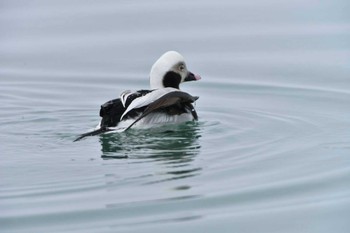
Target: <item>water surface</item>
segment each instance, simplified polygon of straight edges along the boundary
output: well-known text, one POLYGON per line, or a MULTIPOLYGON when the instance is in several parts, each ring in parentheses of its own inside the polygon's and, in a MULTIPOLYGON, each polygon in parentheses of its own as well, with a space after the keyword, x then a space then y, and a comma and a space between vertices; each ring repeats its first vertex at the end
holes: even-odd
POLYGON ((0 99, 1 103, 0 120, 1 177, 0 184, 0 232, 299 232, 348 232, 350 208, 350 18, 348 1, 213 1, 86 1, 11 1, 1 1, 0 28, 0 99), (203 77, 202 81, 182 84, 183 90, 200 97, 196 104, 199 122, 145 131, 133 130, 127 133, 102 135, 72 143, 76 136, 94 127, 98 121, 99 106, 127 89, 134 90, 148 88, 148 73, 153 62, 166 50, 177 50, 185 56, 189 69, 203 77))

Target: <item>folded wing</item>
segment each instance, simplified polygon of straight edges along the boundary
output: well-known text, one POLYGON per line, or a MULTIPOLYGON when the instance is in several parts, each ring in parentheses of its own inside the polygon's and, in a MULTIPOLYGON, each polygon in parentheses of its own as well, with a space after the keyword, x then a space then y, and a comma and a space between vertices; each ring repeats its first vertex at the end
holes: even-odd
POLYGON ((198 118, 197 114, 192 104, 195 100, 196 101, 199 97, 189 95, 189 94, 184 92, 178 91, 173 91, 168 93, 161 96, 161 97, 149 104, 142 114, 142 115, 137 118, 132 124, 125 129, 126 130, 130 129, 131 127, 143 118, 150 114, 150 113, 176 105, 185 105, 190 111, 194 119, 197 120, 198 118))
POLYGON ((120 120, 124 120, 123 119, 128 113, 134 109, 140 108, 148 105, 155 101, 161 97, 169 93, 178 91, 178 89, 172 88, 163 88, 161 89, 157 89, 150 92, 145 95, 138 98, 135 98, 128 106, 122 115, 121 114, 120 120))

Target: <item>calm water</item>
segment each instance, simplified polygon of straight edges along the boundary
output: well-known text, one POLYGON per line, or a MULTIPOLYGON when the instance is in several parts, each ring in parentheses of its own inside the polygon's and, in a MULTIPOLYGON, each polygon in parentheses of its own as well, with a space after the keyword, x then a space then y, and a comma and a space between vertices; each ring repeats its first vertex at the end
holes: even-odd
POLYGON ((184 1, 48 1, 40 0, 28 1, 6 0, 0 2, 0 157, 0 232, 288 232, 350 232, 350 5, 348 0, 304 1, 184 1), (200 122, 147 131, 133 130, 127 133, 90 137, 76 143, 72 142, 77 135, 94 127, 99 120, 98 113, 101 104, 118 96, 123 90, 148 88, 148 72, 154 61, 166 50, 177 50, 183 54, 191 71, 203 75, 201 81, 181 85, 183 90, 200 97, 196 104, 200 122))

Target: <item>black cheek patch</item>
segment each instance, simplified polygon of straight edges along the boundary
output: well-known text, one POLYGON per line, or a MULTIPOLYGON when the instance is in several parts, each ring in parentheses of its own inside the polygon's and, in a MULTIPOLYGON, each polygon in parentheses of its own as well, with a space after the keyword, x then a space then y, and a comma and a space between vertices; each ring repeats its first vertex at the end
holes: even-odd
POLYGON ((163 78, 163 83, 164 87, 171 87, 179 89, 179 85, 181 81, 181 78, 180 74, 176 73, 172 71, 168 71, 163 78))

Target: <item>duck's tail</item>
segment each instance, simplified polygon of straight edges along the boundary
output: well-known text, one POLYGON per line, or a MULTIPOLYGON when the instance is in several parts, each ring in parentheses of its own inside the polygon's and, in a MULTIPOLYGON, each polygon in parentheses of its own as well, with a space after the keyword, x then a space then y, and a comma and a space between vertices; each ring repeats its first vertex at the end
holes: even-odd
POLYGON ((100 128, 96 130, 82 134, 77 138, 72 142, 74 142, 78 141, 88 136, 93 136, 101 134, 106 132, 111 131, 111 130, 105 127, 101 128, 100 128))

